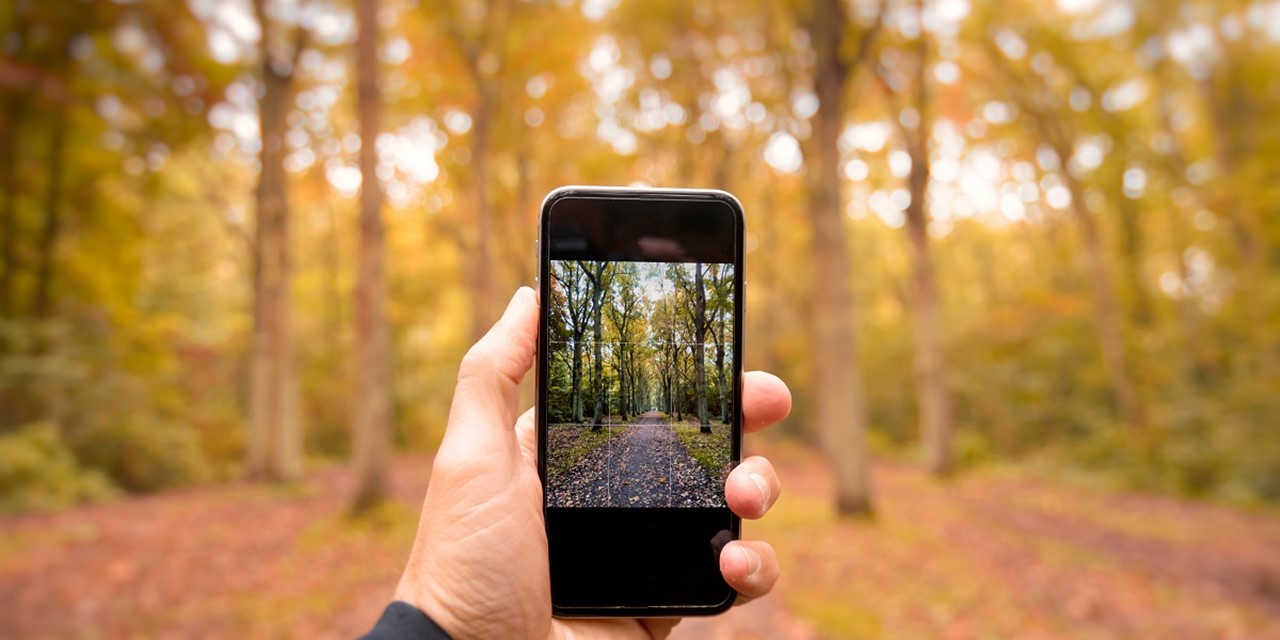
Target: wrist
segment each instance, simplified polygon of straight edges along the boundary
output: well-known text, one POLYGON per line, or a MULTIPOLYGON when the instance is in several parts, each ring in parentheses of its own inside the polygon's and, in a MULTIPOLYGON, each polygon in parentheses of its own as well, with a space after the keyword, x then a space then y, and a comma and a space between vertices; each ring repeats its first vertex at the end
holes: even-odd
POLYGON ((426 614, 409 603, 396 600, 387 606, 372 629, 359 640, 402 640, 406 638, 417 638, 421 640, 452 640, 450 635, 426 614))
POLYGON ((440 595, 436 586, 429 577, 413 569, 408 569, 402 577, 394 593, 394 600, 405 602, 421 611, 452 638, 462 638, 467 637, 459 621, 452 614, 454 609, 446 604, 447 600, 440 595))

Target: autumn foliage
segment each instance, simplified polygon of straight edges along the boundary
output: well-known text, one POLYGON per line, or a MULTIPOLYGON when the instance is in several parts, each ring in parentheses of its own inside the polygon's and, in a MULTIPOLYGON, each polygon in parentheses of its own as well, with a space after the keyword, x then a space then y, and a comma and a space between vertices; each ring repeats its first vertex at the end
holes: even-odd
MULTIPOLYGON (((19 536, 0 539, 0 599, 33 611, 71 600, 78 586, 40 581, 64 550, 88 554, 100 574, 134 587, 148 572, 130 544, 185 553, 176 537, 120 533, 163 511, 177 527, 192 506, 243 499, 291 513, 284 544, 331 534, 327 518, 350 498, 300 507, 308 491, 355 490, 338 469, 360 451, 363 503, 388 495, 415 504, 383 460, 390 449, 429 455, 444 428, 457 362, 517 285, 533 283, 537 203, 550 188, 573 182, 721 188, 735 193, 747 212, 743 348, 729 363, 778 372, 796 393, 796 411, 778 431, 812 487, 766 531, 809 582, 784 589, 783 621, 842 634, 1139 637, 1178 637, 1178 627, 1143 617, 1204 606, 1223 613, 1191 635, 1274 635, 1275 555, 1252 543, 1277 536, 1271 523, 1280 487, 1280 83, 1280 11, 1269 1, 689 0, 273 0, 92 2, 19 0, 0 5, 0 509, 19 536), (836 611, 814 592, 871 598, 853 555, 815 556, 832 545, 874 550, 895 603, 836 611), (112 564, 75 545, 102 538, 125 560, 112 564), (947 594, 899 581, 919 563, 947 594), (1111 512, 1137 505, 1170 531, 1111 512), (1202 516, 1231 530, 1221 545, 1194 520, 1202 516), (977 558, 961 562, 941 540, 953 540, 977 558), (299 483, 282 488, 238 484, 248 478, 299 483), (786 518, 823 523, 808 535, 786 518), (835 513, 878 517, 855 525, 835 513)), ((168 628, 151 614, 187 578, 158 573, 136 602, 65 634, 143 635, 168 628)), ((679 408, 720 418, 723 375, 705 352, 706 405, 679 408)), ((574 404, 572 370, 552 390, 576 424, 595 410, 574 404)), ((236 626, 268 637, 309 626, 302 612, 275 626, 236 626)), ((245 593, 272 593, 294 569, 274 567, 245 593)), ((270 606, 224 594, 209 606, 220 611, 270 606)), ((249 526, 207 543, 242 550, 249 526)), ((0 607, 0 632, 31 629, 0 607)))

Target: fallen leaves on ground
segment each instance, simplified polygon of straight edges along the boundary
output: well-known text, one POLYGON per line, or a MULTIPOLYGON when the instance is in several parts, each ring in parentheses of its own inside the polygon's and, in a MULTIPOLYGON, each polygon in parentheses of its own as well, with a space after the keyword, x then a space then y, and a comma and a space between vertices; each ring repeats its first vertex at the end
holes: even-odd
POLYGON ((1046 480, 1024 470, 979 469, 946 482, 933 479, 912 466, 882 463, 875 468, 876 515, 871 523, 837 519, 832 507, 833 485, 817 453, 792 447, 772 447, 760 452, 772 457, 786 487, 781 501, 768 518, 745 526, 745 536, 773 540, 786 571, 779 589, 795 614, 808 618, 833 637, 882 638, 1170 638, 1280 638, 1280 519, 1273 513, 1255 513, 1161 496, 1116 493, 1046 480))
MULTIPOLYGON (((784 495, 769 518, 743 525, 746 537, 772 540, 785 569, 776 594, 713 619, 688 620, 677 628, 676 638, 1192 638, 1280 638, 1280 519, 1273 515, 1150 495, 1118 494, 1055 482, 1012 470, 977 470, 944 484, 907 465, 879 464, 874 473, 878 513, 874 522, 840 521, 831 508, 831 481, 817 453, 776 443, 748 447, 773 459, 784 481, 784 495)), ((322 468, 290 488, 245 484, 208 487, 71 509, 58 514, 0 517, 0 637, 350 638, 367 629, 391 596, 410 547, 431 464, 428 457, 400 457, 391 469, 394 502, 371 517, 352 523, 343 515, 351 478, 343 467, 322 468)))

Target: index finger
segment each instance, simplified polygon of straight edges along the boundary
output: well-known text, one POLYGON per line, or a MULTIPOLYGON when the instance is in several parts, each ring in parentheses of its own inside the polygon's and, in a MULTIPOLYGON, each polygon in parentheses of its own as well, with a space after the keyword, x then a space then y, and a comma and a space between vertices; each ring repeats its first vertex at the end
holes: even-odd
POLYGON ((791 394, 786 384, 775 375, 761 371, 750 371, 743 374, 743 426, 746 433, 759 431, 785 418, 790 413, 792 402, 791 394))

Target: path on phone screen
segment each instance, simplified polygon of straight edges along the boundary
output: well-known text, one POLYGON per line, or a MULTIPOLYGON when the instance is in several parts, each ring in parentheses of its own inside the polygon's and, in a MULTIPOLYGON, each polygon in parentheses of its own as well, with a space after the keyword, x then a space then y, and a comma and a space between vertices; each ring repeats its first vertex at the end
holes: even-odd
POLYGON ((723 505, 723 490, 692 457, 673 431, 670 424, 661 412, 653 411, 638 416, 634 422, 623 426, 620 432, 589 454, 560 476, 552 479, 551 492, 557 505, 584 507, 711 507, 723 505))

